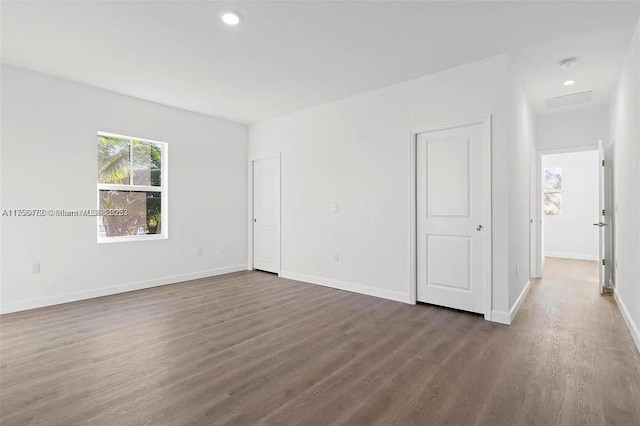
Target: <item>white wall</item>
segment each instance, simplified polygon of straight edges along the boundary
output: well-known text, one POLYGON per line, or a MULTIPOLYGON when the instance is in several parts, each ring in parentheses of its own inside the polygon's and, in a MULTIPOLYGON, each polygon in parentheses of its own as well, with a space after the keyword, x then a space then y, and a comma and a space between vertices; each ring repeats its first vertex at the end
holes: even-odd
MULTIPOLYGON (((510 304, 509 271, 515 269, 510 263, 509 224, 521 211, 510 213, 509 195, 523 182, 509 183, 510 160, 522 157, 518 148, 510 150, 509 131, 509 61, 505 54, 297 113, 255 124, 250 127, 250 158, 260 158, 282 152, 282 273, 286 276, 403 301, 410 299, 410 150, 409 135, 411 130, 493 114, 492 178, 493 202, 493 310, 508 323, 510 304), (339 204, 340 213, 335 214, 329 212, 330 204, 339 204), (333 253, 340 253, 340 262, 333 262, 333 253)), ((518 218, 518 229, 526 226, 527 212, 523 218, 518 218)))
POLYGON ((614 205, 616 205, 615 218, 614 252, 616 257, 617 267, 615 274, 615 294, 624 317, 640 351, 640 20, 635 31, 628 55, 617 85, 616 91, 611 103, 611 140, 614 146, 614 205))
POLYGON ((592 225, 600 220, 599 212, 599 156, 597 150, 571 153, 548 155, 542 156, 542 171, 547 168, 558 167, 562 168, 562 184, 561 215, 543 215, 544 235, 544 250, 545 256, 588 260, 599 260, 599 235, 598 228, 592 225))
MULTIPOLYGON (((530 267, 530 226, 531 198, 530 169, 531 159, 535 149, 535 115, 521 84, 518 71, 511 66, 510 73, 510 118, 509 127, 510 131, 509 144, 509 272, 509 315, 512 320, 528 291, 531 274, 530 267)), ((494 191, 494 196, 501 194, 494 191)))
POLYGON ((2 110, 1 209, 51 208, 55 209, 96 208, 96 132, 104 131, 169 142, 169 239, 156 241, 100 244, 96 243, 96 219, 87 217, 29 218, 2 217, 1 310, 6 312, 244 269, 246 265, 247 177, 247 127, 242 125, 155 104, 8 66, 2 65, 2 110), (30 275, 30 264, 40 262, 41 274, 30 275), (199 246, 205 250, 202 256, 195 255, 199 246))
POLYGON ((539 116, 536 122, 536 147, 538 151, 557 150, 586 147, 597 147, 599 140, 607 141, 609 137, 609 110, 607 106, 604 106, 573 111, 539 116))

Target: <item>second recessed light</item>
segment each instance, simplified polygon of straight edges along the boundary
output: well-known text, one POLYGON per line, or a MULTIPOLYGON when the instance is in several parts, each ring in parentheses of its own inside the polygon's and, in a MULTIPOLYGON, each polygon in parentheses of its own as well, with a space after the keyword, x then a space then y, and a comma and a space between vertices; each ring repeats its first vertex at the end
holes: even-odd
POLYGON ((221 13, 220 16, 223 22, 228 25, 233 26, 238 25, 241 21, 242 18, 241 15, 235 12, 230 11, 226 11, 221 13))
POLYGON ((563 84, 565 86, 570 86, 576 83, 576 81, 574 80, 566 80, 568 81, 564 81, 563 84))

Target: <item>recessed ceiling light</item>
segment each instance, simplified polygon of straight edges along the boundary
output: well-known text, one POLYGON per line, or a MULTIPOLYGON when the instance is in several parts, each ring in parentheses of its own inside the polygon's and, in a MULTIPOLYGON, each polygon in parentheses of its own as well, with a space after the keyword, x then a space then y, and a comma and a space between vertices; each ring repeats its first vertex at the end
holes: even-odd
POLYGON ((565 86, 570 86, 576 83, 576 81, 574 80, 566 80, 568 81, 564 81, 563 84, 565 86))
POLYGON ((228 25, 233 26, 238 25, 241 21, 242 18, 241 15, 235 12, 230 11, 226 11, 221 13, 220 16, 223 22, 228 25))

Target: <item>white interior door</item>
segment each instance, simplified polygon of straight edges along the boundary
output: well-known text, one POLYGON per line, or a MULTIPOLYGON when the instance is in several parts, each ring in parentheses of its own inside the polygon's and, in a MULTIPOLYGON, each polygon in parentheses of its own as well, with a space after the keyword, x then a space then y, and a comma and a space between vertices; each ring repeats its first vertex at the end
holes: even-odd
POLYGON ((485 294, 487 274, 490 269, 490 256, 487 243, 490 239, 490 218, 486 215, 491 202, 490 193, 490 158, 488 154, 491 142, 485 135, 483 124, 473 125, 419 134, 417 138, 416 154, 417 228, 417 300, 423 302, 479 313, 485 313, 485 294))
POLYGON ((253 240, 253 264, 255 269, 277 273, 280 273, 280 163, 279 158, 270 158, 253 161, 253 240))
POLYGON ((599 141, 599 213, 598 211, 599 222, 593 224, 599 227, 599 257, 600 261, 599 274, 599 285, 600 293, 603 293, 607 276, 606 272, 609 267, 610 260, 606 259, 606 244, 605 242, 608 235, 608 228, 609 224, 605 221, 606 197, 606 170, 605 153, 602 141, 599 141))

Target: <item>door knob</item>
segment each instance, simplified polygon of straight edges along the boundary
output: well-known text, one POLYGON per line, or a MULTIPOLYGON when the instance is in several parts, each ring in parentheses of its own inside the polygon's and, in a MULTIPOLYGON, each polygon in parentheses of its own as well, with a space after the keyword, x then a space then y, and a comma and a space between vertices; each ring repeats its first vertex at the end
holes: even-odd
POLYGON ((476 229, 478 230, 476 231, 481 231, 483 230, 483 226, 482 225, 478 225, 476 229))
POLYGON ((603 222, 598 222, 600 223, 595 223, 592 225, 600 227, 608 226, 608 224, 603 222))

